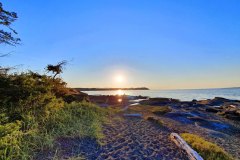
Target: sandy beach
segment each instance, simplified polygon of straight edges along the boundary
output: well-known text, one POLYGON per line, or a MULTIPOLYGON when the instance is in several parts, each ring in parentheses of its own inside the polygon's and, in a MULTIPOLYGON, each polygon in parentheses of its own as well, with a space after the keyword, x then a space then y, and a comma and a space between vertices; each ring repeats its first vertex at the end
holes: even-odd
MULTIPOLYGON (((188 102, 184 102, 159 98, 155 105, 155 106, 160 108, 167 105, 171 107, 171 111, 162 115, 152 113, 145 109, 134 110, 138 104, 132 105, 128 104, 127 108, 115 103, 114 109, 119 109, 119 111, 109 117, 110 123, 103 126, 103 132, 104 138, 98 143, 92 139, 65 138, 61 138, 56 142, 61 149, 59 153, 63 159, 66 158, 81 155, 87 159, 93 160, 96 159, 152 159, 177 159, 181 160, 188 159, 186 153, 175 145, 168 136, 172 133, 190 133, 202 136, 206 139, 217 144, 225 149, 229 153, 239 160, 240 156, 240 127, 237 121, 233 121, 217 115, 214 113, 206 112, 204 106, 199 103, 188 102), (142 115, 142 117, 127 117, 123 115, 126 113, 137 113, 142 115), (149 120, 145 117, 154 117, 154 119, 160 120, 162 124, 160 125, 149 120), (196 106, 197 103, 200 106, 196 106)), ((113 106, 114 98, 118 98, 120 97, 110 96, 112 100, 107 101, 112 105, 107 104, 104 106, 113 106)), ((141 103, 153 103, 153 100, 147 100, 141 103)), ((99 101, 100 98, 94 98, 99 101)), ((105 100, 102 96, 101 100, 105 100)), ((239 102, 233 102, 236 104, 239 102)))

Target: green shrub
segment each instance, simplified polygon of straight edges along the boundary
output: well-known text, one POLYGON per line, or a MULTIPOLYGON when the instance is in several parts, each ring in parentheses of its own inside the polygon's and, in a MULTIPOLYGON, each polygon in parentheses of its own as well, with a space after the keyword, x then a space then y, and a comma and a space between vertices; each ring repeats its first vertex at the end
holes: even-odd
POLYGON ((200 137, 196 135, 187 133, 183 133, 182 135, 181 133, 181 137, 194 149, 206 160, 233 160, 233 158, 225 151, 220 147, 213 143, 207 141, 200 137))
POLYGON ((45 75, 41 75, 31 72, 16 74, 0 74, 0 160, 11 159, 15 160, 28 159, 34 159, 38 153, 47 150, 52 150, 54 146, 54 141, 61 136, 75 136, 83 138, 88 137, 98 139, 102 137, 102 124, 105 120, 106 110, 87 102, 72 103, 68 104, 62 100, 69 94, 69 90, 66 86, 66 83, 59 78, 55 79, 45 75))
MULTIPOLYGON (((102 125, 105 121, 108 113, 105 109, 99 107, 93 104, 85 102, 80 103, 75 103, 67 104, 60 109, 54 112, 50 112, 50 115, 43 121, 41 121, 37 118, 30 114, 23 115, 23 120, 9 123, 1 124, 0 127, 0 159, 33 159, 37 153, 46 150, 51 150, 54 145, 54 141, 59 137, 64 137, 68 136, 84 138, 87 137, 93 138, 97 140, 103 137, 102 130, 102 125)), ((3 121, 8 118, 2 116, 3 121)))
POLYGON ((20 149, 19 147, 21 142, 21 138, 23 133, 20 130, 21 126, 21 122, 19 121, 14 122, 16 123, 7 123, 3 125, 0 125, 0 159, 13 159, 15 156, 16 155, 20 154, 20 149))
POLYGON ((10 119, 11 117, 13 121, 18 120, 22 120, 22 115, 29 113, 33 114, 40 117, 48 116, 50 111, 58 109, 63 106, 63 101, 57 97, 61 89, 65 87, 65 83, 60 80, 54 80, 49 77, 45 75, 38 75, 37 73, 29 72, 27 73, 16 74, 4 75, 0 75, 0 93, 1 97, 0 99, 1 113, 7 113, 10 119))

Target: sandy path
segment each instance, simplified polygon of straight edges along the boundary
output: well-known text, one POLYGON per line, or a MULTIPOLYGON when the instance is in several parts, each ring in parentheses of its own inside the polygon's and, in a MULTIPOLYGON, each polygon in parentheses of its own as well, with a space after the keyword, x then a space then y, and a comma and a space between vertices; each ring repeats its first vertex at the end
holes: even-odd
POLYGON ((138 118, 123 118, 120 120, 115 120, 109 125, 104 127, 104 135, 106 136, 102 141, 104 145, 100 146, 93 140, 89 139, 81 140, 83 139, 69 138, 65 138, 58 141, 61 146, 61 154, 63 158, 71 157, 75 157, 81 155, 86 159, 93 160, 109 160, 113 159, 122 160, 160 160, 164 159, 169 160, 182 160, 187 159, 185 153, 177 148, 174 143, 169 140, 169 136, 170 132, 165 128, 159 126, 148 121, 138 118))
POLYGON ((175 159, 179 159, 183 160, 186 159, 185 154, 180 150, 169 140, 169 136, 170 132, 166 129, 158 126, 148 121, 137 118, 125 118, 122 120, 114 123, 113 125, 105 127, 104 133, 106 137, 103 142, 107 144, 102 148, 103 150, 98 159, 169 159, 173 160, 175 159))

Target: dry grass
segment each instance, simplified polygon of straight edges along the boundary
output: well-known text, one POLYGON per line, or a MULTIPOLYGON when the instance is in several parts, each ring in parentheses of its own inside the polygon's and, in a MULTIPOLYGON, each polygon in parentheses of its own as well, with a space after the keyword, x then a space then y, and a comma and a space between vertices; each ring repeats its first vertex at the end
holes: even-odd
POLYGON ((194 149, 206 160, 233 160, 233 158, 225 151, 222 148, 211 142, 207 141, 201 137, 200 137, 197 135, 187 133, 183 133, 182 135, 181 133, 181 137, 194 149))
POLYGON ((161 126, 165 126, 164 125, 163 121, 152 116, 148 116, 150 117, 145 117, 145 119, 152 122, 161 126))

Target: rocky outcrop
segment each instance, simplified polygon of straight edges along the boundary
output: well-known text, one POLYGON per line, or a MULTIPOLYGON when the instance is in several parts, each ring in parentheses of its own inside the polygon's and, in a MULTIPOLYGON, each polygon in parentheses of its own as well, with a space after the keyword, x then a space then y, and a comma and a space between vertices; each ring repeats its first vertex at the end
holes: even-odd
POLYGON ((86 101, 90 101, 89 100, 88 94, 84 93, 74 89, 70 88, 68 89, 66 94, 62 96, 65 102, 70 103, 74 101, 76 101, 80 102, 84 100, 86 101))
POLYGON ((147 105, 160 105, 158 106, 172 104, 174 103, 175 104, 180 102, 179 100, 170 98, 149 98, 149 99, 141 101, 140 104, 147 105))
POLYGON ((220 97, 215 97, 214 99, 202 100, 201 100, 196 103, 201 104, 212 106, 220 106, 224 104, 225 103, 240 103, 240 101, 236 100, 232 100, 220 97))
POLYGON ((206 109, 206 113, 207 112, 217 113, 221 111, 221 109, 214 107, 207 107, 206 109))
POLYGON ((229 100, 221 98, 216 98, 210 101, 209 99, 209 101, 210 103, 207 105, 205 111, 208 112, 217 113, 217 114, 225 117, 226 118, 233 120, 240 121, 240 102, 236 100, 229 100), (221 102, 221 105, 216 107, 217 106, 208 105, 211 104, 220 104, 221 102))
POLYGON ((221 111, 219 112, 218 113, 223 116, 229 119, 234 120, 240 121, 240 104, 238 105, 234 105, 230 104, 232 105, 225 105, 221 107, 221 111))
POLYGON ((101 106, 104 104, 105 105, 121 105, 128 104, 128 96, 122 95, 123 96, 108 95, 110 96, 106 95, 89 95, 89 98, 92 103, 95 103, 101 106))

